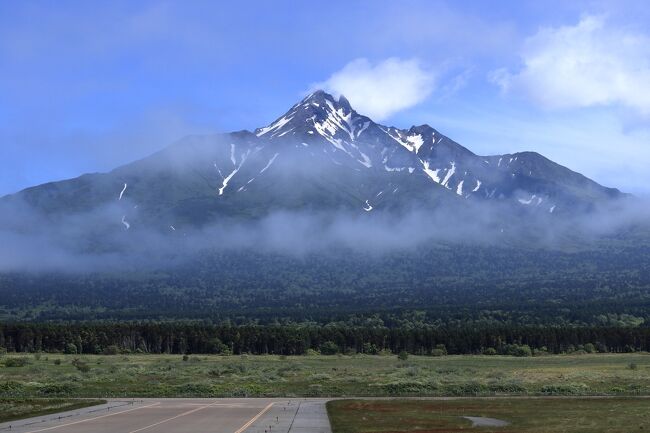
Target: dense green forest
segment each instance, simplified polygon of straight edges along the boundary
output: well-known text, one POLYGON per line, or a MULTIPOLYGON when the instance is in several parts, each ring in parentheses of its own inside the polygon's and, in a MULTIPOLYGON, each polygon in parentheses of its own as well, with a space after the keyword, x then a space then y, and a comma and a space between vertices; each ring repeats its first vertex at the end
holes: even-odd
POLYGON ((650 246, 617 240, 561 250, 537 247, 523 248, 468 245, 445 245, 376 255, 342 251, 302 255, 253 253, 202 254, 167 269, 129 269, 119 275, 94 273, 2 274, 0 282, 0 346, 10 351, 36 351, 101 353, 105 351, 159 353, 248 353, 301 354, 313 350, 329 352, 401 352, 431 354, 442 348, 450 353, 511 353, 521 347, 554 353, 581 350, 624 352, 650 349, 650 246))
POLYGON ((78 354, 157 353, 189 354, 193 353, 232 354, 266 354, 299 355, 318 350, 321 354, 352 353, 377 354, 383 352, 397 353, 404 352, 423 355, 464 354, 503 354, 528 357, 534 353, 613 352, 650 351, 650 327, 625 328, 599 327, 574 327, 466 326, 438 328, 427 326, 405 328, 290 325, 246 326, 221 326, 175 322, 171 323, 156 323, 14 324, 0 325, 0 345, 10 351, 25 352, 54 352, 78 354))
POLYGON ((447 245, 376 255, 339 251, 327 254, 297 255, 252 253, 202 254, 185 263, 164 269, 131 269, 119 274, 0 274, 0 321, 170 320, 198 320, 216 324, 331 323, 362 324, 379 322, 388 327, 400 327, 416 313, 427 324, 505 323, 528 325, 633 326, 650 321, 650 246, 623 242, 609 243, 603 241, 588 248, 562 251, 542 248, 515 248, 469 245, 447 245))

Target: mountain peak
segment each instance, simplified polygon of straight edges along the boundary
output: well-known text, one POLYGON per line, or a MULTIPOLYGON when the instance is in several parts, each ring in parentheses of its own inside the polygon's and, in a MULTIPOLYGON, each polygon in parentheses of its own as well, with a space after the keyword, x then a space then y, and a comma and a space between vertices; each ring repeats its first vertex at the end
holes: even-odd
POLYGON ((368 123, 367 127, 372 121, 366 117, 358 114, 351 106, 348 100, 342 94, 337 98, 322 90, 316 90, 308 95, 292 107, 282 116, 267 126, 255 130, 255 134, 259 137, 276 138, 283 137, 289 134, 294 137, 317 134, 322 136, 329 140, 334 139, 338 131, 342 132, 345 138, 352 140, 356 139, 355 131, 360 132, 361 125, 356 125, 359 123, 363 124, 368 123))
POLYGON ((345 96, 341 94, 339 97, 338 101, 338 105, 342 108, 349 112, 349 111, 353 111, 353 110, 349 102, 345 96))
POLYGON ((294 107, 304 104, 317 103, 323 103, 327 100, 332 102, 336 102, 334 96, 324 91, 319 89, 311 93, 306 96, 298 103, 294 107))
POLYGON ((338 99, 333 95, 324 91, 320 89, 313 92, 308 95, 299 103, 294 107, 307 104, 327 104, 327 101, 332 104, 335 109, 340 108, 347 112, 353 111, 353 110, 347 98, 343 94, 339 95, 338 99))
POLYGON ((429 125, 427 124, 424 124, 420 125, 414 125, 409 128, 409 134, 423 134, 432 135, 439 134, 439 132, 429 125))
POLYGON ((321 89, 317 89, 307 95, 303 100, 304 101, 310 100, 313 99, 319 99, 328 98, 333 99, 333 96, 330 94, 321 89))

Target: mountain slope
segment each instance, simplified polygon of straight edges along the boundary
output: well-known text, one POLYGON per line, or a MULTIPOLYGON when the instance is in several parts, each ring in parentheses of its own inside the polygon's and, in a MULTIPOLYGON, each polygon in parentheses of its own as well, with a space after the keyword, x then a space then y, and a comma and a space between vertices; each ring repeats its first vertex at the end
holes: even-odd
POLYGON ((452 215, 468 203, 495 202, 513 206, 513 212, 573 213, 586 210, 600 202, 623 196, 618 190, 604 187, 533 152, 488 156, 479 156, 427 125, 414 126, 406 130, 380 125, 355 111, 344 97, 335 98, 321 90, 308 96, 266 127, 227 134, 188 137, 153 155, 103 174, 89 174, 73 179, 33 187, 2 199, 4 203, 20 202, 54 219, 62 216, 87 213, 100 209, 111 229, 131 230, 141 225, 154 226, 173 231, 188 225, 199 226, 231 219, 258 218, 275 210, 350 211, 362 213, 418 207, 426 209, 443 208, 452 215))

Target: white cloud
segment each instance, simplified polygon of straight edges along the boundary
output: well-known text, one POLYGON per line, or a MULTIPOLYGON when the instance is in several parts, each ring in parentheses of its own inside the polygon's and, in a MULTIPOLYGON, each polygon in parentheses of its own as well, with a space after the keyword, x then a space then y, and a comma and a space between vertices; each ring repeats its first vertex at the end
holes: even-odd
POLYGON ((333 74, 324 82, 315 84, 312 88, 319 88, 336 95, 343 94, 357 111, 376 120, 382 120, 397 112, 413 106, 425 100, 433 91, 435 84, 435 74, 422 68, 419 62, 415 59, 403 60, 396 58, 389 58, 374 65, 364 58, 360 58, 349 63, 339 71, 333 74))
POLYGON ((510 73, 506 68, 491 72, 490 79, 505 91, 523 93, 546 108, 576 108, 596 106, 619 106, 631 110, 645 117, 650 115, 650 36, 610 25, 603 17, 586 16, 577 25, 542 29, 536 34, 526 40, 521 57, 524 66, 518 73, 510 73))

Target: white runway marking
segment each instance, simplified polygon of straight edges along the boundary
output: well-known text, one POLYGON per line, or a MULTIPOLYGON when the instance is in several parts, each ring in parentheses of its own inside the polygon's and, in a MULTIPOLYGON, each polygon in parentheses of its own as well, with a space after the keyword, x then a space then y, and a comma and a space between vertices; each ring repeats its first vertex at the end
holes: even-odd
POLYGON ((60 428, 78 424, 103 418, 105 418, 121 414, 155 406, 160 404, 160 401, 152 404, 135 408, 104 415, 96 417, 73 422, 64 424, 57 426, 49 427, 28 432, 26 433, 35 433, 39 432, 52 430, 60 428))
POLYGON ((209 405, 205 405, 201 407, 196 408, 180 414, 163 420, 149 425, 135 430, 130 431, 129 433, 135 433, 154 427, 175 419, 191 414, 212 406, 215 406, 215 404, 211 404, 209 405))

